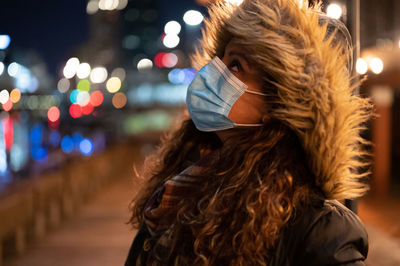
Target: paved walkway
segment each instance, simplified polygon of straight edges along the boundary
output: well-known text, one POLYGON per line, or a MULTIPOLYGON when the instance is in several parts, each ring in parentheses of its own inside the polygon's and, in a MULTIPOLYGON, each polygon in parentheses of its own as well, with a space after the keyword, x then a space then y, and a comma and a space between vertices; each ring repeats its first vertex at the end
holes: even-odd
POLYGON ((125 224, 129 217, 128 207, 133 191, 134 186, 131 180, 126 177, 119 182, 110 186, 101 192, 86 205, 81 208, 77 215, 63 223, 59 228, 48 234, 38 243, 31 244, 23 257, 6 262, 5 266, 116 266, 124 264, 134 233, 129 226, 125 224))
MULTIPOLYGON (((107 266, 114 266, 123 265, 134 234, 125 223, 129 217, 128 206, 135 187, 131 178, 125 177, 117 183, 106 188, 81 209, 77 215, 64 223, 59 228, 45 236, 40 243, 36 243, 30 247, 23 257, 6 262, 6 266, 107 266)), ((371 207, 361 201, 360 208, 360 216, 364 219, 369 235, 370 246, 369 255, 366 266, 400 266, 400 238, 392 235, 376 222, 371 223, 373 216, 383 219, 377 209, 371 207)), ((391 221, 394 225, 397 221, 391 221)), ((396 209, 391 212, 400 210, 396 209)))

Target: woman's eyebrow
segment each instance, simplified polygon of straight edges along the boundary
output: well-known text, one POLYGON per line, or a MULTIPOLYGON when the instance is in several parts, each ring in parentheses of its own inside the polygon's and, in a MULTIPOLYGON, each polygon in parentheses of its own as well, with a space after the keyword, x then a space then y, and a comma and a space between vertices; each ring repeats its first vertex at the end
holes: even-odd
POLYGON ((229 51, 228 55, 229 57, 234 56, 238 56, 242 58, 246 63, 248 65, 249 65, 249 61, 247 59, 245 54, 241 52, 234 50, 230 51, 229 51))

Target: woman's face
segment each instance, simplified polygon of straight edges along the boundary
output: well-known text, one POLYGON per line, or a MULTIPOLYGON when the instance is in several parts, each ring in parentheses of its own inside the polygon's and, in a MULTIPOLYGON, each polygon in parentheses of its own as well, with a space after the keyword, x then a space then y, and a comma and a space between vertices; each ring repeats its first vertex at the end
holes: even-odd
MULTIPOLYGON (((231 40, 226 47, 222 60, 232 73, 244 83, 248 86, 248 90, 258 92, 262 92, 263 81, 262 78, 262 73, 255 63, 250 61, 248 55, 247 49, 231 40)), ((234 123, 253 124, 262 123, 262 117, 266 110, 265 101, 264 96, 248 93, 245 92, 234 104, 228 116, 234 123)))

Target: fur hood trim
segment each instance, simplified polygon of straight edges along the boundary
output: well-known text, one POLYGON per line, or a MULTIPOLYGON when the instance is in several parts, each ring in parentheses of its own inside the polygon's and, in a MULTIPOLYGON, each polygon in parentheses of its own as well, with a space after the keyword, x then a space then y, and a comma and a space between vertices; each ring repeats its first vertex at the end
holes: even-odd
POLYGON ((359 84, 352 84, 357 77, 352 77, 347 67, 352 52, 348 32, 340 21, 328 18, 320 12, 320 6, 309 8, 307 1, 291 0, 245 0, 240 6, 235 6, 224 1, 218 1, 209 7, 210 17, 206 20, 201 43, 193 59, 197 68, 206 64, 216 55, 222 57, 227 43, 233 39, 250 51, 249 57, 262 68, 266 83, 271 85, 266 93, 273 94, 273 108, 267 111, 271 117, 281 120, 296 132, 308 157, 308 162, 316 178, 316 183, 324 192, 328 198, 339 199, 360 197, 369 189, 363 179, 368 173, 360 173, 359 168, 366 165, 360 158, 368 154, 359 147, 367 142, 360 137, 360 131, 364 129, 365 123, 371 116, 371 105, 369 99, 362 98, 354 93, 359 84))

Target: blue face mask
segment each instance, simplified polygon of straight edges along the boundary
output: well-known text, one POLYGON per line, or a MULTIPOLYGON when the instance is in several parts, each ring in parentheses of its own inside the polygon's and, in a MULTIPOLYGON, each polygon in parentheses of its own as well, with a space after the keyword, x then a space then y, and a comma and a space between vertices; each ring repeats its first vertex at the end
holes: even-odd
POLYGON ((239 124, 232 121, 228 116, 234 104, 244 92, 265 96, 263 93, 247 90, 247 86, 234 75, 230 71, 222 61, 217 57, 215 57, 197 73, 194 79, 188 88, 186 99, 186 104, 191 118, 198 130, 206 132, 223 130, 240 126, 261 126, 264 124, 239 124))

